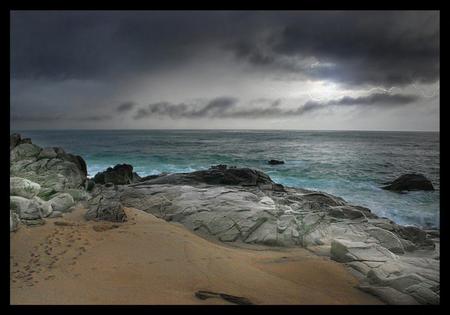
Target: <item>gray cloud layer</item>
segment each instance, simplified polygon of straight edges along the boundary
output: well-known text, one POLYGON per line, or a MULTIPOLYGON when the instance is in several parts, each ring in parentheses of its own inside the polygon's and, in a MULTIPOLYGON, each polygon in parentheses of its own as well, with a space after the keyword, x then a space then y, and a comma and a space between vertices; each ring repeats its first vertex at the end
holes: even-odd
POLYGON ((129 102, 125 102, 121 104, 117 107, 117 111, 120 112, 127 112, 131 110, 135 107, 135 103, 130 101, 129 102))
POLYGON ((376 107, 397 106, 402 106, 410 104, 418 100, 419 96, 413 95, 377 93, 366 96, 356 97, 346 96, 338 99, 330 100, 325 102, 309 101, 294 109, 287 109, 282 107, 279 100, 275 101, 269 106, 250 109, 242 109, 238 107, 238 99, 227 97, 216 98, 203 105, 173 104, 166 102, 162 102, 150 104, 146 107, 138 109, 133 119, 143 119, 151 117, 169 117, 173 119, 188 118, 268 118, 300 116, 306 113, 333 106, 372 106, 376 107))
POLYGON ((389 85, 401 85, 413 82, 435 82, 439 76, 439 12, 376 11, 372 12, 347 11, 268 12, 224 12, 145 12, 123 11, 23 12, 12 12, 11 29, 11 69, 13 78, 48 78, 59 79, 76 78, 81 79, 125 77, 137 73, 160 72, 185 62, 208 47, 219 47, 225 53, 231 51, 238 59, 247 61, 257 68, 295 73, 314 79, 324 79, 352 85, 366 84, 389 85), (312 59, 320 62, 315 64, 300 62, 312 59))

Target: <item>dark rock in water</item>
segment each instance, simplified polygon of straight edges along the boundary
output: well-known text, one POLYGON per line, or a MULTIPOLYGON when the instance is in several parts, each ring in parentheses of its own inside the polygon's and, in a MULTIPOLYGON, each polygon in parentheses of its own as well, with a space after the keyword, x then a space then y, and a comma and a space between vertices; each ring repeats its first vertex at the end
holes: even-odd
POLYGON ((276 165, 285 164, 285 162, 280 160, 276 160, 272 159, 273 160, 269 160, 268 163, 268 164, 272 165, 276 165))
POLYGON ((223 293, 219 293, 208 291, 201 291, 203 290, 195 292, 195 296, 201 300, 205 300, 209 298, 221 298, 229 302, 240 305, 254 305, 251 301, 244 297, 240 297, 227 294, 223 293))
MULTIPOLYGON (((197 171, 190 173, 179 173, 156 177, 156 178, 144 181, 134 185, 138 186, 141 185, 164 184, 181 185, 198 184, 203 183, 211 185, 229 185, 252 186, 257 186, 269 184, 275 184, 268 175, 260 171, 248 168, 216 168, 213 169, 197 171)), ((276 185, 279 190, 281 185, 276 185)))
POLYGON ((95 183, 100 184, 112 183, 116 185, 124 185, 133 183, 137 179, 133 172, 133 166, 128 164, 118 164, 112 168, 110 167, 105 171, 96 174, 93 179, 95 183))
POLYGON ((421 190, 428 191, 435 190, 430 180, 427 179, 424 175, 420 174, 405 174, 396 179, 390 183, 386 186, 382 187, 382 189, 394 191, 412 191, 421 190))
POLYGON ((227 169, 227 165, 221 164, 217 165, 215 165, 210 167, 210 169, 221 170, 225 170, 227 169))

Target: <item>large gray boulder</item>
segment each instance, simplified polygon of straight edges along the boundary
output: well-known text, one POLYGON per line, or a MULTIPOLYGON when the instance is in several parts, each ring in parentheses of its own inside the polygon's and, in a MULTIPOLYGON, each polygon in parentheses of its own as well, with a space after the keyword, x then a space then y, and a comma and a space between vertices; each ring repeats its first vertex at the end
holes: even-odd
POLYGON ((384 189, 398 192, 403 191, 412 191, 419 190, 430 191, 435 190, 430 180, 425 177, 424 175, 420 174, 406 174, 399 177, 390 183, 386 186, 382 187, 384 189))
POLYGON ((17 214, 21 221, 26 220, 38 220, 47 217, 51 214, 53 210, 50 203, 36 196, 30 199, 18 196, 10 196, 10 209, 17 214))
POLYGON ((39 202, 35 199, 27 199, 23 197, 15 196, 10 196, 10 209, 19 215, 20 219, 30 220, 39 219, 42 217, 41 212, 41 206, 39 202))
POLYGON ((68 193, 60 193, 56 195, 50 200, 47 202, 50 204, 53 211, 66 212, 75 204, 75 202, 72 196, 68 193))
POLYGON ((40 185, 29 180, 23 178, 17 177, 10 177, 10 195, 19 196, 29 199, 34 197, 35 196, 39 193, 41 189, 40 185))

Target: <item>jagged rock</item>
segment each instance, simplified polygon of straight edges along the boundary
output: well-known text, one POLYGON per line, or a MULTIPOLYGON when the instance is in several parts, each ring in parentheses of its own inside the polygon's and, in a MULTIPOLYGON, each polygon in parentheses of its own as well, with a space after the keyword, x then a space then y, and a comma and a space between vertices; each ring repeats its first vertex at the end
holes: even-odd
POLYGON ((11 210, 10 211, 10 232, 12 232, 16 231, 19 227, 20 219, 19 220, 19 215, 15 212, 11 210))
POLYGON ((407 191, 424 190, 424 191, 435 190, 430 180, 427 179, 424 175, 420 174, 405 174, 396 179, 390 183, 386 186, 382 187, 384 189, 394 191, 407 191))
POLYGON ((125 222, 127 219, 127 217, 122 204, 119 199, 119 193, 116 186, 111 188, 107 188, 104 186, 95 187, 97 188, 93 192, 93 196, 88 202, 88 209, 84 216, 86 220, 106 221, 117 222, 125 222))
POLYGON ((276 165, 285 164, 285 162, 284 161, 272 159, 273 160, 269 160, 268 163, 270 165, 276 165))
POLYGON ((36 159, 40 152, 41 148, 36 145, 28 143, 22 143, 13 148, 10 152, 10 158, 11 162, 15 162, 19 160, 30 160, 32 161, 36 159))
POLYGON ((93 179, 95 183, 100 184, 112 183, 116 185, 123 185, 133 183, 135 179, 137 180, 136 176, 133 172, 133 167, 128 164, 119 164, 111 168, 110 166, 105 172, 100 172, 95 175, 93 179))
POLYGON ((66 212, 75 204, 75 202, 72 196, 68 193, 60 193, 53 197, 49 202, 53 210, 53 211, 66 212))
POLYGON ((38 160, 43 159, 49 159, 56 158, 57 156, 57 154, 54 148, 43 148, 40 152, 37 158, 38 160))
POLYGON ((10 136, 10 171, 11 177, 21 177, 41 185, 41 189, 38 196, 45 200, 49 200, 56 193, 69 189, 78 189, 83 187, 87 174, 86 164, 81 157, 66 153, 62 148, 46 148, 42 149, 38 146, 31 143, 29 139, 21 139, 19 134, 14 134, 10 136))
POLYGON ((38 194, 41 188, 40 185, 29 180, 23 178, 17 177, 10 177, 10 195, 16 196, 20 196, 28 199, 32 198, 38 194))

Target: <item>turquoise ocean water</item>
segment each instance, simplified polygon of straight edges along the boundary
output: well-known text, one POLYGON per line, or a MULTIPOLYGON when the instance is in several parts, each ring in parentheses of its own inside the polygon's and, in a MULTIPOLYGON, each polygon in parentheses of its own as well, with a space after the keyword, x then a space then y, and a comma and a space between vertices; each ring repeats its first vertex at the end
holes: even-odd
POLYGON ((439 147, 439 133, 427 132, 377 132, 355 131, 272 131, 216 130, 102 130, 28 131, 15 130, 24 136, 32 138, 33 143, 42 146, 61 146, 68 152, 80 155, 87 161, 89 175, 93 176, 99 171, 119 163, 127 163, 133 165, 136 172, 141 176, 169 172, 190 172, 196 170, 206 169, 215 164, 224 164, 256 168, 268 173, 274 181, 289 186, 324 191, 341 197, 350 202, 368 207, 376 214, 390 218, 401 224, 408 224, 426 227, 439 227, 440 174, 439 147), (433 192, 410 192, 403 195, 379 189, 383 182, 393 179, 402 174, 411 172, 421 173, 428 177, 437 190, 433 192), (284 165, 271 166, 266 163, 270 159, 280 159, 286 161, 284 165))

